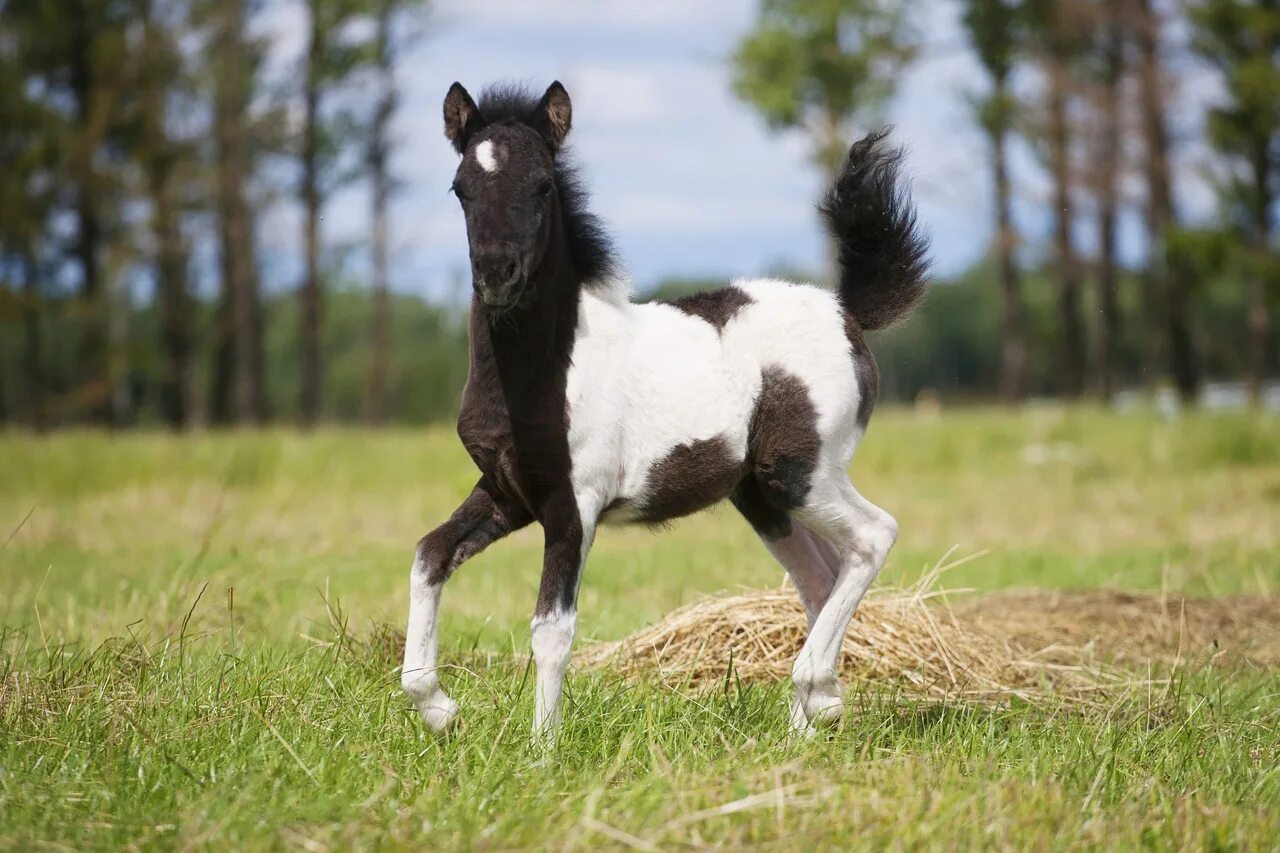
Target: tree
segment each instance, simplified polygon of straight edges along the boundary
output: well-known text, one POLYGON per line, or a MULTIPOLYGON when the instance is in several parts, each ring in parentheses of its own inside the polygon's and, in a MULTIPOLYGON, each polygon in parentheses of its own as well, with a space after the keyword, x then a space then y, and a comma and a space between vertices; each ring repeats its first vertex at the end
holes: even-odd
POLYGON ((374 112, 366 154, 372 187, 372 208, 371 212, 373 289, 372 318, 372 353, 369 381, 368 417, 375 424, 385 423, 389 412, 389 380, 391 349, 390 333, 389 258, 389 203, 394 183, 389 166, 391 144, 389 127, 399 102, 394 75, 398 46, 393 37, 393 25, 402 12, 422 5, 425 0, 377 0, 373 54, 380 94, 374 112))
POLYGON ((1248 285, 1246 318, 1248 343, 1248 395, 1254 405, 1259 405, 1268 362, 1267 348, 1270 329, 1268 284, 1276 278, 1276 258, 1271 242, 1271 214, 1280 180, 1280 0, 1204 0, 1191 8, 1195 49, 1223 75, 1226 91, 1225 102, 1209 112, 1209 138, 1228 162, 1230 177, 1226 192, 1239 207, 1248 285))
POLYGON ((1094 31, 1098 64, 1098 124, 1095 162, 1098 205, 1098 242, 1099 248, 1094 339, 1095 346, 1094 369, 1095 391, 1102 400, 1109 401, 1113 393, 1116 352, 1120 330, 1117 291, 1117 224, 1119 205, 1120 149, 1120 89, 1124 68, 1124 39, 1121 0, 1100 0, 1094 31))
POLYGON ((1019 401, 1025 394, 1026 347, 1020 277, 1015 256, 1017 236, 1012 223, 1010 183, 1007 154, 1007 141, 1015 111, 1009 89, 1009 77, 1013 70, 1017 47, 1017 9, 1004 0, 965 0, 964 23, 977 54, 991 80, 991 93, 975 100, 977 118, 990 142, 996 222, 995 244, 998 263, 1002 310, 1002 337, 999 394, 1007 402, 1019 401))
MULTIPOLYGON (((1149 247, 1144 312, 1148 325, 1158 325, 1163 313, 1173 380, 1184 405, 1194 401, 1199 385, 1199 368, 1189 321, 1186 271, 1174 261, 1169 247, 1177 227, 1170 169, 1170 140, 1167 123, 1167 86, 1160 50, 1162 23, 1154 8, 1153 0, 1134 0, 1134 31, 1138 55, 1140 111, 1145 151, 1145 180, 1147 188, 1145 219, 1149 247)), ((1153 370, 1156 330, 1145 331, 1144 359, 1147 375, 1153 370)))
MULTIPOLYGON (((138 65, 139 123, 135 148, 145 179, 145 190, 151 206, 150 229, 154 245, 154 264, 162 356, 160 386, 161 405, 166 421, 176 429, 191 424, 193 395, 194 316, 188 280, 189 248, 183 229, 183 187, 189 182, 194 146, 173 134, 174 121, 169 105, 186 76, 174 20, 162 18, 157 0, 138 0, 142 31, 141 57, 138 65)), ((185 11, 167 3, 162 9, 181 14, 185 11)))
MULTIPOLYGON (((813 140, 813 158, 827 176, 834 176, 846 153, 851 123, 871 119, 893 91, 901 67, 914 56, 917 39, 906 23, 903 4, 890 0, 763 0, 758 26, 740 42, 732 58, 733 89, 739 97, 759 110, 772 129, 803 129, 813 140)), ((834 243, 829 243, 829 271, 834 281, 836 266, 834 243)))
POLYGON ((350 24, 357 19, 362 11, 358 0, 307 0, 310 20, 303 75, 303 95, 304 113, 300 157, 302 172, 299 194, 304 211, 305 275, 299 294, 301 354, 300 402, 299 413, 303 425, 313 425, 320 415, 322 380, 321 354, 322 275, 320 256, 320 221, 324 200, 333 183, 341 178, 336 173, 339 156, 355 134, 348 113, 327 114, 323 109, 325 99, 356 70, 368 56, 363 44, 345 37, 350 24))
POLYGON ((246 422, 261 423, 267 416, 263 355, 263 327, 257 254, 255 244, 255 213, 248 190, 260 148, 259 118, 250 111, 257 82, 262 49, 246 35, 251 9, 248 0, 211 0, 199 9, 209 25, 210 41, 208 56, 213 88, 214 196, 220 258, 220 290, 215 327, 210 416, 214 423, 246 422))
POLYGON ((45 428, 48 418, 41 319, 42 293, 40 269, 43 236, 61 188, 58 178, 61 154, 57 144, 66 131, 61 115, 30 93, 20 45, 8 38, 0 40, 0 78, 11 83, 0 87, 0 161, 6 164, 0 171, 0 265, 15 269, 22 280, 22 289, 17 301, 23 331, 21 415, 36 430, 45 428))
POLYGON ((1068 397, 1077 397, 1083 392, 1085 372, 1085 343, 1081 315, 1079 263, 1073 246, 1072 231, 1075 217, 1072 193, 1071 143, 1069 105, 1072 92, 1072 65, 1081 50, 1084 29, 1078 17, 1077 5, 1059 0, 1028 0, 1025 7, 1033 44, 1045 71, 1047 120, 1046 132, 1049 164, 1053 182, 1053 210, 1058 288, 1062 391, 1068 397))
POLYGON ((0 6, 0 22, 20 43, 21 65, 26 73, 26 84, 38 89, 46 103, 61 105, 67 125, 59 149, 65 160, 63 171, 71 195, 70 210, 75 229, 73 252, 80 274, 76 384, 85 415, 91 422, 108 423, 113 419, 114 380, 108 351, 106 280, 102 254, 118 182, 107 167, 115 162, 116 147, 108 144, 118 138, 121 100, 127 95, 130 59, 127 32, 134 8, 123 0, 11 0, 0 6))

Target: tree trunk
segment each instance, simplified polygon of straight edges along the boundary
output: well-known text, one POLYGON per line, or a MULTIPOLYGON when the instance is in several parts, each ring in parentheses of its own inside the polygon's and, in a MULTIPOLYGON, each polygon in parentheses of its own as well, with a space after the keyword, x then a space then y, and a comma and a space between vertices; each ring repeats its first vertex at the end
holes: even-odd
POLYGON ((151 228, 157 251, 155 266, 162 360, 160 386, 161 405, 166 421, 175 429, 185 428, 190 423, 192 338, 191 305, 187 276, 188 251, 181 225, 181 209, 174 172, 176 168, 175 141, 168 136, 165 101, 165 74, 170 70, 164 56, 163 36, 154 20, 152 3, 142 4, 146 60, 143 69, 145 126, 143 144, 147 188, 152 209, 151 228))
POLYGON ((1084 387, 1084 338, 1081 321, 1079 271, 1071 234, 1074 217, 1071 194, 1070 143, 1067 109, 1067 70, 1063 59, 1050 58, 1048 99, 1050 131, 1051 165, 1054 187, 1055 238, 1057 259, 1059 324, 1061 328, 1061 373, 1063 394, 1069 398, 1079 397, 1084 387))
POLYGON ((155 232, 158 248, 157 276, 160 320, 164 362, 161 389, 162 404, 168 423, 175 428, 185 428, 191 424, 191 369, 192 345, 191 298, 188 290, 187 267, 187 249, 178 219, 180 215, 169 197, 173 188, 161 190, 162 199, 157 199, 155 232))
POLYGON ((70 74, 70 83, 75 105, 75 135, 72 167, 77 228, 74 253, 81 270, 81 293, 78 306, 79 338, 77 349, 76 394, 81 399, 83 416, 92 423, 111 424, 113 412, 108 360, 105 297, 102 286, 99 253, 102 235, 98 206, 98 178, 94 165, 96 135, 91 122, 93 105, 92 38, 81 15, 70 21, 74 43, 70 74))
POLYGON ((218 304, 214 314, 212 351, 212 364, 207 417, 210 424, 225 425, 232 422, 233 345, 231 316, 233 295, 231 289, 235 285, 227 270, 226 229, 220 210, 218 224, 221 256, 218 304))
MULTIPOLYGON (((1012 221, 1010 181, 1008 171, 1005 129, 993 127, 990 132, 992 149, 996 220, 996 245, 1002 301, 1002 341, 999 392, 1002 401, 1012 404, 1021 400, 1025 397, 1026 344, 1020 279, 1015 256, 1017 238, 1012 221)), ((1005 97, 1005 80, 996 79, 995 97, 1005 97)))
POLYGON ((1119 91, 1123 58, 1123 47, 1119 16, 1120 0, 1107 0, 1104 26, 1105 76, 1100 93, 1101 131, 1098 161, 1099 229, 1099 262, 1095 336, 1095 391, 1102 401, 1111 401, 1115 386, 1114 370, 1119 327, 1117 296, 1116 232, 1118 209, 1120 140, 1119 91))
POLYGON ((373 424, 385 424, 389 406, 390 318, 388 270, 388 207, 392 183, 388 171, 389 125, 396 106, 396 95, 391 56, 390 33, 392 1, 383 0, 379 9, 375 50, 382 94, 374 117, 369 155, 372 184, 372 257, 373 279, 372 328, 372 355, 370 377, 369 418, 373 424))
POLYGON ((320 345, 321 290, 319 260, 319 223, 321 203, 319 183, 319 95, 322 42, 318 12, 313 3, 311 30, 305 82, 305 110, 302 152, 302 197, 305 219, 305 278, 299 293, 300 338, 302 362, 301 366, 300 421, 303 425, 313 425, 320 413, 321 379, 320 345))
POLYGON ((1174 384, 1184 404, 1192 404, 1197 396, 1200 378, 1194 343, 1191 333, 1185 289, 1185 273, 1172 262, 1167 253, 1168 241, 1177 223, 1170 170, 1170 144, 1166 121, 1166 90, 1159 52, 1160 25, 1151 0, 1134 0, 1137 18, 1135 30, 1138 46, 1140 99, 1146 154, 1148 261, 1148 289, 1144 294, 1145 336, 1147 343, 1143 348, 1146 373, 1154 375, 1162 313, 1174 384))
POLYGON ((3 358, 0 356, 0 429, 10 421, 18 410, 19 404, 15 402, 11 403, 10 394, 8 387, 10 382, 9 369, 3 358))
POLYGON ((1250 161, 1253 174, 1253 189, 1251 251, 1252 257, 1248 266, 1247 323, 1249 342, 1249 370, 1247 380, 1248 397, 1251 405, 1257 409, 1261 406, 1268 369, 1268 345, 1270 325, 1266 291, 1268 270, 1266 268, 1269 251, 1271 194, 1269 186, 1270 168, 1269 139, 1262 139, 1250 161))
POLYGON ((25 419, 33 430, 42 431, 47 427, 47 414, 45 404, 46 379, 43 368, 40 307, 41 299, 38 267, 33 252, 27 250, 23 257, 24 279, 24 289, 22 303, 22 313, 24 332, 23 368, 24 380, 23 406, 25 419))
POLYGON ((216 423, 242 422, 261 423, 267 418, 263 375, 261 311, 252 209, 246 192, 251 160, 245 124, 252 87, 252 61, 245 44, 245 13, 243 0, 225 0, 219 5, 216 42, 215 144, 217 152, 217 208, 220 251, 221 288, 216 331, 211 419, 216 423))

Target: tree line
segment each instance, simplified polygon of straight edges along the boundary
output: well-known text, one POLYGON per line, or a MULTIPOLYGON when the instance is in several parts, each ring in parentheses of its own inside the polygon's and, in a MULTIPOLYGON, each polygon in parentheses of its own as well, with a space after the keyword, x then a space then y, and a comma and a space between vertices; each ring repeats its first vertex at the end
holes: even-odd
MULTIPOLYGON (((1208 366, 1245 377, 1250 400, 1259 403, 1266 378, 1276 371, 1273 313, 1280 296, 1275 216, 1280 183, 1280 2, 1276 0, 1191 0, 1163 5, 1154 0, 957 0, 967 40, 985 72, 987 87, 970 95, 973 119, 987 140, 994 217, 992 263, 961 279, 972 292, 993 278, 1000 298, 993 305, 985 293, 933 293, 948 312, 927 309, 920 325, 971 342, 984 328, 999 342, 996 356, 988 345, 968 365, 989 364, 998 397, 1014 403, 1033 392, 1075 398, 1089 392, 1107 401, 1120 383, 1119 367, 1134 362, 1136 378, 1146 389, 1168 380, 1186 403, 1195 401, 1208 366), (1202 122, 1216 161, 1211 174, 1219 197, 1219 222, 1211 227, 1189 227, 1180 216, 1173 187, 1174 134, 1174 64, 1197 60, 1215 72, 1224 94, 1202 122), (1053 222, 1051 245, 1034 257, 1016 227, 1009 147, 1016 137, 1030 145, 1053 186, 1045 206, 1053 222), (1125 205, 1139 208, 1148 241, 1144 268, 1131 274, 1117 260, 1120 213, 1125 205), (1095 228, 1095 256, 1086 258, 1076 243, 1080 228, 1095 228), (1212 352, 1223 336, 1244 351, 1239 362, 1212 352), (1226 323, 1220 314, 1224 288, 1226 300, 1241 309, 1226 323), (965 310, 965 302, 993 309, 997 319, 965 310), (1052 320, 1046 318, 1046 287, 1053 293, 1052 320), (1190 38, 1175 42, 1175 27, 1188 31, 1190 38), (956 316, 971 317, 968 326, 956 327, 956 316)), ((829 173, 837 168, 851 134, 876 122, 904 67, 921 56, 916 4, 863 0, 765 0, 759 25, 743 39, 733 58, 735 91, 777 129, 800 129, 812 137, 814 162, 829 173)), ((989 372, 963 379, 946 371, 960 353, 935 352, 934 361, 894 349, 909 364, 891 363, 907 386, 962 383, 962 390, 984 391, 989 372)), ((896 335, 931 350, 929 343, 909 331, 896 335)))
POLYGON ((310 425, 322 412, 324 295, 320 222, 329 195, 346 181, 367 180, 371 186, 372 301, 368 335, 374 358, 367 378, 369 418, 384 420, 388 409, 390 312, 387 223, 394 178, 389 172, 390 124, 398 102, 393 70, 424 0, 302 0, 307 27, 302 55, 284 81, 267 79, 262 70, 268 46, 252 25, 268 8, 258 0, 5 0, 0 6, 0 273, 5 338, 20 326, 22 343, 3 352, 21 364, 19 390, 0 389, 0 405, 37 426, 53 423, 125 424, 139 418, 138 375, 143 368, 159 417, 179 428, 201 417, 212 424, 263 423, 286 409, 310 425), (284 402, 268 391, 267 308, 257 236, 263 209, 280 193, 292 194, 303 210, 304 271, 297 295, 297 400, 284 402), (199 297, 192 273, 202 262, 216 267, 217 294, 209 306, 199 297), (123 286, 127 273, 146 275, 154 297, 141 309, 123 286), (156 333, 141 365, 130 323, 148 322, 156 333), (349 96, 356 83, 375 93, 372 109, 349 96), (216 244, 216 262, 196 256, 201 240, 216 244), (274 169, 298 174, 287 186, 268 177, 274 169))
MULTIPOLYGON (((323 417, 381 422, 448 417, 465 373, 465 329, 456 308, 389 291, 389 205, 398 183, 390 170, 397 64, 422 29, 426 0, 297 0, 303 26, 301 51, 284 75, 267 73, 263 17, 281 8, 264 0, 0 0, 0 418, 40 427, 64 424, 257 424, 288 419, 307 425, 323 417), (334 190, 354 180, 368 184, 369 283, 342 283, 326 265, 320 222, 334 190), (260 237, 264 215, 285 196, 301 211, 297 288, 266 293, 260 237)), ((1280 180, 1280 0, 960 0, 966 41, 987 79, 967 100, 987 143, 994 222, 990 258, 956 281, 939 285, 918 318, 879 343, 886 393, 909 399, 923 389, 1017 401, 1031 395, 1110 397, 1119 386, 1169 384, 1191 402, 1205 378, 1245 377, 1255 401, 1277 366, 1274 312, 1280 291, 1275 217, 1280 180), (1220 202, 1217 223, 1191 228, 1178 208, 1173 167, 1181 127, 1202 126, 1220 202), (1053 226, 1044 246, 1019 233, 1013 207, 1021 191, 1010 163, 1015 144, 1037 157, 1052 189, 1042 204, 1053 226), (1201 122, 1174 115, 1180 67, 1194 60, 1217 77, 1223 95, 1201 122), (1124 268, 1118 258, 1118 223, 1125 210, 1139 211, 1149 248, 1140 269, 1124 268), (1082 228, 1095 231, 1091 253, 1079 246, 1082 228)), ((812 138, 815 165, 832 172, 854 133, 876 124, 904 69, 923 58, 918 4, 893 0, 763 0, 758 20, 730 58, 734 91, 776 128, 799 128, 812 138)))

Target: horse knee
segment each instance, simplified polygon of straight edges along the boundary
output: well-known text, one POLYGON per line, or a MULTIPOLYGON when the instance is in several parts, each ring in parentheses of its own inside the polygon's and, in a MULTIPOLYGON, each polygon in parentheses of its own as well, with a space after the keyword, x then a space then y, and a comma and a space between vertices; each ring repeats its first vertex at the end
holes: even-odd
POLYGON ((433 531, 420 539, 416 545, 413 572, 414 579, 428 585, 438 585, 447 580, 454 567, 454 546, 438 531, 433 531))

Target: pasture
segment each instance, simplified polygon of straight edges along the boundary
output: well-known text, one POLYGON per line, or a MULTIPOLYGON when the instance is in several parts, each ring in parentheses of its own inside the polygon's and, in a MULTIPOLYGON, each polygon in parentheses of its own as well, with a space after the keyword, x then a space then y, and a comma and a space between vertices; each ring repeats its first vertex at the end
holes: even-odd
MULTIPOLYGON (((386 627, 403 628, 412 544, 449 513, 475 482, 473 469, 450 431, 231 432, 190 435, 77 433, 0 436, 0 848, 377 847, 557 848, 730 846, 1267 847, 1280 837, 1280 670, 1189 647, 1176 663, 1131 668, 1133 682, 1084 705, 1007 701, 981 704, 852 690, 840 730, 807 742, 787 738, 787 685, 726 680, 694 689, 571 667, 561 744, 549 758, 531 746, 532 680, 526 658, 542 546, 538 529, 524 530, 468 563, 445 589, 441 641, 445 685, 462 706, 462 728, 446 739, 429 735, 402 693, 386 627)), ((1132 590, 1206 596, 1272 596, 1280 592, 1280 423, 1275 418, 1200 414, 1173 421, 1085 409, 965 410, 929 416, 884 407, 853 463, 854 484, 898 518, 902 535, 877 586, 909 586, 946 554, 980 555, 942 576, 957 603, 1009 588, 1132 590)), ((625 636, 705 593, 778 587, 782 572, 728 506, 687 519, 660 535, 638 527, 602 529, 583 578, 577 647, 625 636)))

